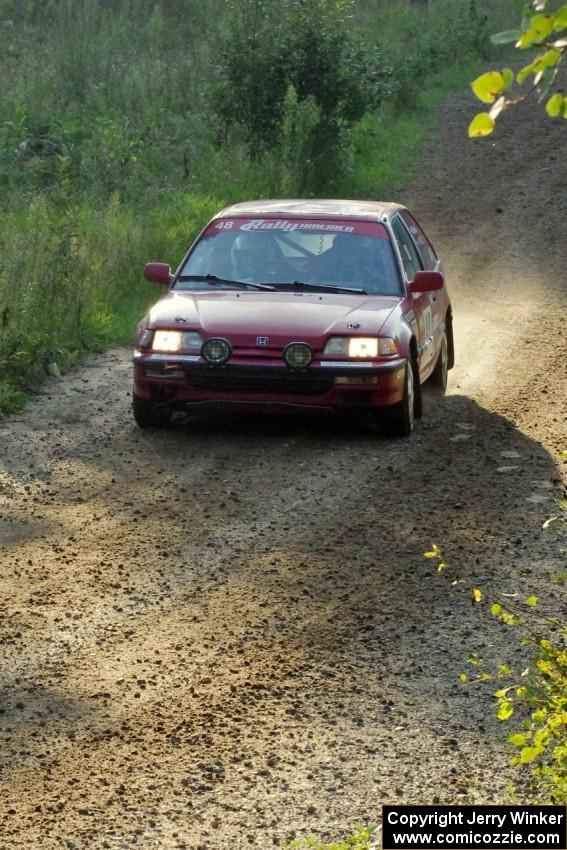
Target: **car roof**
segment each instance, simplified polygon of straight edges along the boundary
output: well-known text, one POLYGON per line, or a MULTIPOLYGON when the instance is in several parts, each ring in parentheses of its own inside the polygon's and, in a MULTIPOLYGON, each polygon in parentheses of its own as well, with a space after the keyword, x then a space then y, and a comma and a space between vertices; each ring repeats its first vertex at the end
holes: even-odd
POLYGON ((267 199, 234 204, 220 211, 214 218, 262 216, 266 217, 307 218, 311 217, 318 218, 335 217, 349 219, 358 219, 370 221, 381 221, 387 219, 395 212, 406 208, 399 204, 387 202, 332 199, 267 199))

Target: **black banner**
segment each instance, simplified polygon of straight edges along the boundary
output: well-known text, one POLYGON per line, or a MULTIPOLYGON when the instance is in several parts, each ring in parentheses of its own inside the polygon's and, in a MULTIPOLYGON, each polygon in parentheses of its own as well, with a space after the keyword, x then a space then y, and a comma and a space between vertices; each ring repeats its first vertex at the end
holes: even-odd
POLYGON ((567 806, 422 806, 388 805, 383 807, 383 850, 409 850, 413 848, 440 850, 451 848, 455 850, 490 850, 497 848, 517 849, 534 848, 541 850, 567 850, 567 806))

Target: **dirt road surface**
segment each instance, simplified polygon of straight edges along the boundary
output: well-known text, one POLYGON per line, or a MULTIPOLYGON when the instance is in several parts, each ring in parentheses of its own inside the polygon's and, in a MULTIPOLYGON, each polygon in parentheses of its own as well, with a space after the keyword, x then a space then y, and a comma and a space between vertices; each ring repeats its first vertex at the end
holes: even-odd
POLYGON ((546 609, 566 614, 560 541, 540 529, 561 491, 556 481, 559 452, 567 447, 565 420, 567 332, 565 274, 567 217, 564 127, 526 112, 503 117, 495 139, 468 143, 465 134, 474 106, 466 96, 453 102, 412 183, 395 193, 422 219, 442 254, 454 304, 458 361, 445 400, 428 397, 425 417, 410 440, 390 441, 322 414, 204 411, 168 432, 141 433, 130 420, 130 352, 111 351, 60 380, 52 378, 19 417, 0 421, 1 665, 0 850, 111 848, 231 850, 274 847, 308 833, 337 838, 379 818, 381 803, 506 802, 511 774, 503 742, 514 729, 495 720, 490 691, 458 683, 474 649, 491 665, 517 659, 517 639, 421 556, 432 542, 441 543, 453 571, 480 586, 524 597, 535 591, 546 609))

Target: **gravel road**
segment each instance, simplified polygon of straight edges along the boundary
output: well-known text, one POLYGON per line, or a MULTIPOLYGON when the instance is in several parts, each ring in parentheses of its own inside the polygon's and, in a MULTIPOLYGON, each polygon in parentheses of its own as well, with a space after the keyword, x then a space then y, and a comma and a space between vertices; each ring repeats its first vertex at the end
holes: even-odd
POLYGON ((0 850, 111 848, 218 850, 277 847, 297 836, 343 837, 359 825, 378 821, 382 803, 506 802, 511 775, 503 742, 512 729, 494 720, 491 690, 460 685, 458 677, 475 649, 491 664, 515 659, 517 639, 421 556, 433 541, 441 543, 453 571, 479 585, 524 597, 536 591, 543 607, 566 614, 566 592, 556 579, 566 568, 559 541, 540 529, 560 493, 557 457, 567 446, 565 421, 567 336, 565 128, 526 111, 503 116, 495 138, 469 143, 464 133, 474 107, 466 95, 452 103, 415 176, 395 193, 424 223, 442 254, 453 299, 458 363, 446 399, 426 398, 426 415, 411 440, 393 441, 320 413, 204 410, 167 432, 141 433, 130 420, 130 352, 111 351, 61 379, 48 378, 42 391, 19 416, 0 421, 1 646, 0 850))

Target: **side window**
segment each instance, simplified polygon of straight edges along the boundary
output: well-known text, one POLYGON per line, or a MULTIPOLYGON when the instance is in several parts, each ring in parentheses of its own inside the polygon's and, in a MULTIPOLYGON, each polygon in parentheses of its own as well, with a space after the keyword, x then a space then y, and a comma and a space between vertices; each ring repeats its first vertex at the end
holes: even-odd
POLYGON ((416 245, 427 270, 434 270, 438 262, 438 259, 429 240, 423 231, 419 226, 413 217, 408 211, 404 210, 401 215, 416 245))
POLYGON ((412 281, 416 272, 424 268, 416 248, 408 232, 402 222, 398 215, 392 220, 392 227, 400 252, 403 266, 408 281, 412 281))

